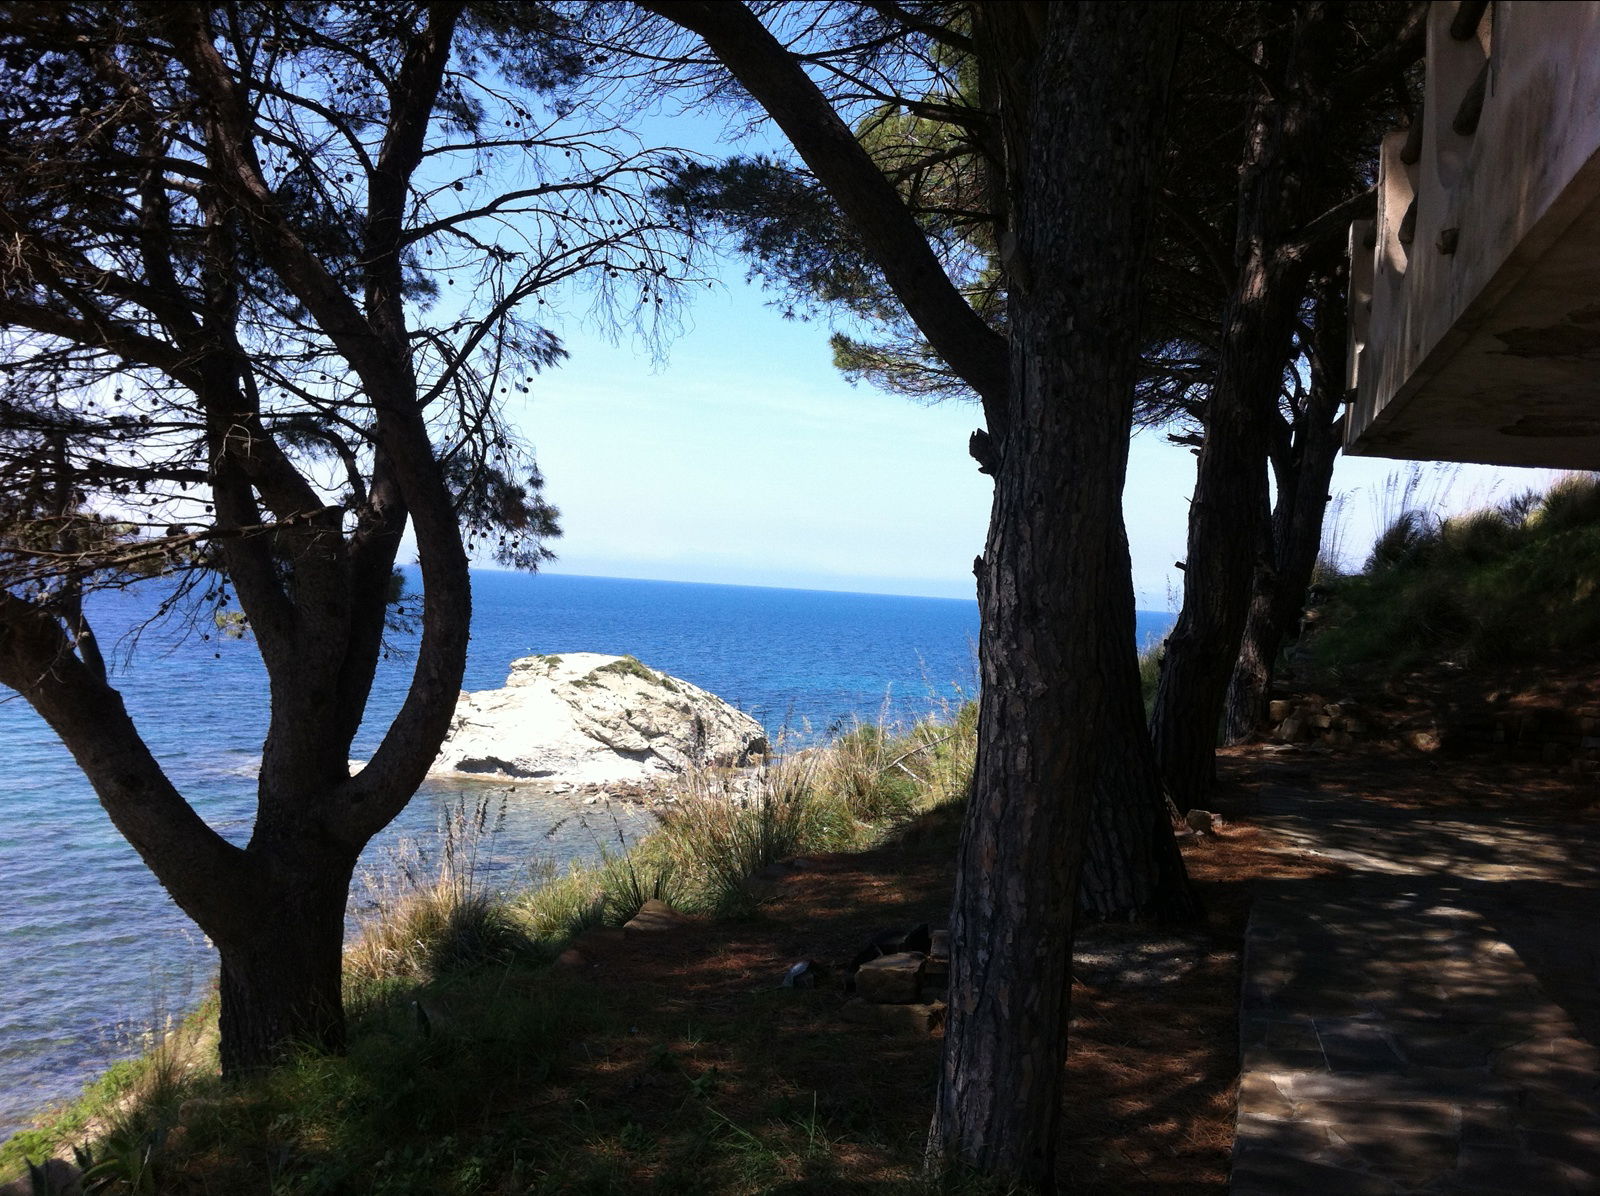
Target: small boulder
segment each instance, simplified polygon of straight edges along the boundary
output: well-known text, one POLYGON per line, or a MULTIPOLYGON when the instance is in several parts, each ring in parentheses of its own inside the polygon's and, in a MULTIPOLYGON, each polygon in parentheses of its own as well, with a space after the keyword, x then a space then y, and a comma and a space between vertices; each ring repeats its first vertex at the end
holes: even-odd
POLYGON ((846 991, 854 991, 854 977, 857 969, 867 962, 883 956, 912 951, 927 955, 931 949, 931 931, 928 924, 924 923, 907 930, 892 928, 877 931, 864 946, 845 966, 846 976, 846 991))
POLYGON ((1441 739, 1435 731, 1429 730, 1412 730, 1406 734, 1405 738, 1410 747, 1420 752, 1431 753, 1437 751, 1441 745, 1441 739))
POLYGON ((684 924, 686 919, 664 902, 657 899, 648 899, 641 907, 637 914, 622 927, 623 933, 630 937, 657 934, 673 930, 684 924))
POLYGON ((861 963, 855 975, 855 991, 866 1001, 879 1004, 905 1004, 917 1002, 920 997, 926 957, 922 952, 898 952, 861 963))

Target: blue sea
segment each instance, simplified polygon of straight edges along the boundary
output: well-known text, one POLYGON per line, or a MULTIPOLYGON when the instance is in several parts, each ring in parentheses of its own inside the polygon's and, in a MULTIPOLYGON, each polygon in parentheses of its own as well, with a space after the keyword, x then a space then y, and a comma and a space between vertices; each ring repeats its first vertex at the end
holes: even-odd
MULTIPOLYGON (((474 625, 465 689, 499 688, 513 659, 530 654, 587 651, 626 654, 724 697, 792 741, 823 737, 857 719, 909 720, 950 707, 976 692, 977 604, 959 600, 483 571, 474 574, 474 625)), ((24 1125, 32 1112, 72 1096, 109 1063, 138 1049, 140 1035, 165 1016, 180 1015, 204 993, 214 970, 214 953, 115 831, 64 747, 24 702, 0 688, 0 772, 5 788, 0 853, 0 1140, 24 1125)), ((152 582, 128 591, 96 595, 89 610, 130 711, 176 785, 220 832, 241 843, 249 837, 254 775, 266 724, 265 678, 251 641, 220 637, 208 620, 151 622, 165 583, 152 582)), ((623 803, 587 806, 576 799, 472 782, 430 782, 363 856, 365 871, 393 871, 403 843, 428 856, 450 811, 485 797, 507 811, 501 828, 479 853, 478 874, 491 883, 511 884, 647 832, 652 816, 623 803)), ((358 758, 375 746, 409 681, 408 637, 397 634, 392 658, 381 671, 356 750, 358 758)), ((1173 616, 1140 612, 1141 641, 1164 634, 1173 616)))

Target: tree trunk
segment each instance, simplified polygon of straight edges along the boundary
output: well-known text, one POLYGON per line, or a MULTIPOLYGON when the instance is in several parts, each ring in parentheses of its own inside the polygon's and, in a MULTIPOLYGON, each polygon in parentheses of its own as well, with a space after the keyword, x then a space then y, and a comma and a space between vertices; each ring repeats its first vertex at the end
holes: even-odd
MULTIPOLYGON (((1053 1187, 1070 993, 1070 951, 1085 831, 1102 772, 1102 747, 1111 719, 1129 715, 1118 697, 1137 685, 1134 627, 1119 593, 1130 586, 1120 504, 1137 355, 1138 300, 1167 81, 1180 17, 1175 6, 1090 3, 1041 9, 1041 40, 1029 79, 1029 109, 1008 114, 1011 134, 1024 130, 1027 156, 1014 160, 1017 252, 1011 257, 1011 390, 1007 431, 996 447, 995 491, 988 542, 978 570, 982 688, 977 766, 957 863, 949 1017, 929 1153, 935 1161, 1040 1190, 1053 1187)), ((1008 6, 992 6, 987 19, 1009 21, 1008 6)))
POLYGON ((1348 339, 1341 270, 1318 282, 1310 353, 1310 383, 1303 409, 1297 414, 1291 444, 1277 473, 1278 500, 1272 518, 1273 565, 1258 572, 1238 661, 1229 686, 1226 737, 1231 744, 1248 740, 1263 725, 1277 657, 1284 642, 1295 633, 1318 558, 1331 480, 1342 437, 1343 364, 1348 339))
POLYGON ((1214 758, 1227 693, 1250 604, 1252 580, 1261 557, 1263 521, 1268 518, 1267 480, 1268 442, 1307 272, 1302 256, 1289 246, 1301 222, 1308 162, 1316 151, 1320 92, 1302 87, 1307 75, 1325 67, 1330 54, 1326 6, 1299 8, 1279 94, 1260 96, 1253 111, 1241 180, 1235 286, 1223 314, 1216 376, 1205 410, 1205 434, 1190 515, 1182 613, 1166 645, 1151 727, 1157 756, 1174 802, 1185 812, 1201 801, 1214 780, 1214 758))
POLYGON ((346 900, 355 859, 346 852, 322 853, 304 849, 292 856, 293 879, 270 881, 257 899, 257 916, 244 928, 217 942, 220 958, 220 1050, 223 1075, 236 1076, 273 1065, 298 1048, 340 1052, 346 1044, 341 975, 346 900), (308 865, 306 858, 322 858, 321 868, 308 865))
MULTIPOLYGON (((1164 786, 1148 732, 1136 664, 1132 672, 1120 671, 1113 678, 1123 691, 1108 701, 1108 721, 1100 747, 1100 772, 1089 822, 1079 897, 1079 912, 1094 920, 1190 922, 1201 914, 1174 835, 1164 786)), ((1123 615, 1131 625, 1135 618, 1131 586, 1114 584, 1108 600, 1124 608, 1123 615)))
POLYGON ((1249 588, 1257 560, 1256 508, 1265 502, 1265 482, 1252 475, 1264 471, 1264 454, 1257 454, 1252 443, 1236 443, 1224 462, 1215 460, 1207 470, 1204 460, 1191 515, 1182 614, 1166 642, 1152 723, 1152 734, 1160 765, 1175 804, 1184 812, 1201 803, 1214 780, 1214 758, 1225 691, 1242 633, 1249 588))
POLYGON ((1186 868, 1174 834, 1162 780, 1143 721, 1142 703, 1138 722, 1128 722, 1122 715, 1112 717, 1101 746, 1101 767, 1087 834, 1079 897, 1079 913, 1095 921, 1146 921, 1168 924, 1191 923, 1203 912, 1188 879, 1186 868))
POLYGON ((1241 744, 1252 741, 1265 721, 1267 696, 1270 690, 1274 660, 1281 644, 1282 633, 1274 618, 1279 581, 1275 565, 1265 561, 1258 564, 1252 586, 1251 599, 1237 659, 1229 684, 1226 702, 1224 740, 1229 744, 1241 744))

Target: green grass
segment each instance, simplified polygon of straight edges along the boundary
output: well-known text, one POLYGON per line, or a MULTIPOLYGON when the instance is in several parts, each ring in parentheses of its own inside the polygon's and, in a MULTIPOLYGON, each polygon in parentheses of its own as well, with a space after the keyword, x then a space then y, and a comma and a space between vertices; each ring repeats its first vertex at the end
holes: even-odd
MULTIPOLYGON (((28 1161, 80 1149, 101 1192, 334 1193, 624 1192, 641 1164, 656 1175, 659 1191, 834 1191, 842 1185, 831 1147, 835 1133, 857 1133, 857 1111, 790 1107, 787 1096, 759 1114, 725 1108, 718 1068, 690 1064, 692 1045, 660 1044, 668 1104, 597 1108, 587 1104, 573 1046, 620 1033, 611 994, 573 974, 550 972, 547 962, 588 928, 623 924, 651 897, 704 916, 742 918, 757 914, 768 890, 752 878, 768 864, 800 853, 868 847, 899 831, 917 813, 949 808, 965 794, 976 743, 975 702, 902 732, 858 725, 834 744, 775 761, 759 770, 704 769, 680 777, 656 831, 633 846, 511 893, 485 890, 473 875, 479 841, 493 832, 500 814, 485 803, 462 807, 447 822, 442 864, 431 873, 414 858, 373 888, 374 910, 345 954, 349 1051, 339 1058, 309 1052, 260 1078, 225 1085, 217 1075, 214 998, 140 1057, 114 1067, 43 1128, 18 1134, 0 1150, 0 1178, 25 1173, 28 1161), (562 1132, 534 1135, 525 1127, 534 1110, 545 1123, 555 1115, 562 1132)), ((749 1025, 718 1049, 762 1057, 771 1047, 764 1025, 749 1025)))
POLYGON ((1138 664, 1142 698, 1147 719, 1153 714, 1155 699, 1160 677, 1161 666, 1165 648, 1165 640, 1152 644, 1138 655, 1138 664))
POLYGON ((1575 475, 1562 480, 1544 496, 1524 495, 1499 505, 1441 521, 1418 510, 1401 511, 1376 543, 1362 572, 1327 581, 1331 596, 1311 647, 1316 669, 1332 681, 1359 674, 1394 675, 1442 663, 1471 667, 1496 667, 1535 663, 1552 657, 1592 656, 1600 631, 1600 482, 1590 475, 1575 475))
POLYGON ((593 679, 603 674, 611 674, 636 677, 648 683, 658 685, 663 683, 662 676, 649 668, 633 656, 625 655, 610 663, 596 668, 588 674, 588 679, 593 679))

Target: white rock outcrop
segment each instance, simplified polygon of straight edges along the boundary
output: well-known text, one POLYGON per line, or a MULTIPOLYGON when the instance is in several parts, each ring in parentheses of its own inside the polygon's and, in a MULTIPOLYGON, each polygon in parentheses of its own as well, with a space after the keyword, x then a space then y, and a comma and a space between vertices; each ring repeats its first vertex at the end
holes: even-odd
POLYGON ((685 681, 651 670, 635 659, 589 652, 526 657, 513 662, 505 688, 461 694, 450 732, 432 769, 433 773, 599 785, 646 781, 679 772, 694 765, 742 766, 768 750, 765 732, 759 722, 716 696, 685 681))

